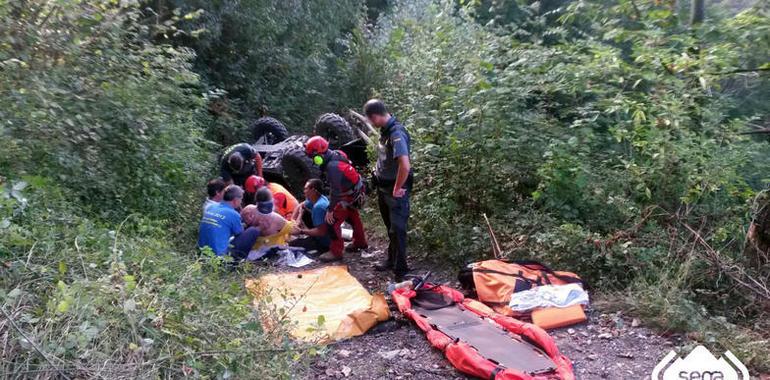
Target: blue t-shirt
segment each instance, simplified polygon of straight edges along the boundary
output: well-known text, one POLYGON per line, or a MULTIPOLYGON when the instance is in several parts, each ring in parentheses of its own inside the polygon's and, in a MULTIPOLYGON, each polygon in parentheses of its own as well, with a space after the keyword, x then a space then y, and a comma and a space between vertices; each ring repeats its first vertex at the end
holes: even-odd
MULTIPOLYGON (((325 223, 325 215, 329 206, 329 199, 325 196, 321 195, 318 200, 313 204, 309 199, 304 202, 305 206, 311 210, 311 217, 313 224, 313 228, 317 227, 325 223)), ((327 236, 320 237, 316 237, 319 243, 323 245, 328 247, 331 241, 327 233, 327 236)))
POLYGON ((217 256, 222 256, 226 254, 228 250, 230 237, 238 235, 243 232, 240 215, 232 206, 224 202, 210 206, 204 211, 200 224, 198 246, 202 248, 206 246, 210 247, 217 256))

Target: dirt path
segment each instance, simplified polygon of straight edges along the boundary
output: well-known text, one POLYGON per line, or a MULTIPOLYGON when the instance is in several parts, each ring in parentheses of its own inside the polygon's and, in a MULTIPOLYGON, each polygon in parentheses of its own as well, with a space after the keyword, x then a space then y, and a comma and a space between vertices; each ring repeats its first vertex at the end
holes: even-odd
MULTIPOLYGON (((432 349, 423 334, 407 320, 402 317, 391 305, 394 319, 379 325, 367 334, 328 346, 328 352, 313 363, 304 375, 304 379, 334 379, 339 378, 362 379, 467 379, 452 367, 438 350, 432 349)), ((639 322, 625 317, 620 313, 602 313, 589 309, 589 322, 569 328, 551 331, 561 351, 571 359, 578 379, 649 379, 653 367, 675 344, 653 333, 649 329, 639 326, 639 322)), ((384 292, 389 274, 372 270, 372 264, 382 257, 383 241, 373 241, 371 252, 363 255, 347 255, 345 261, 351 273, 371 292, 384 292)), ((459 288, 454 272, 434 270, 432 281, 446 283, 459 288)), ((415 273, 421 273, 429 267, 421 263, 412 263, 415 273)))

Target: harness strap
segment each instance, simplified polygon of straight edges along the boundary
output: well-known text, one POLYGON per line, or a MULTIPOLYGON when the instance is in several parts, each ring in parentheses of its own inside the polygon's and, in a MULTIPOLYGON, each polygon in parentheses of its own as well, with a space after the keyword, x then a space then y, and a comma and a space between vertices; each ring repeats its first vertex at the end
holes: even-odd
POLYGON ((340 196, 344 196, 356 194, 362 190, 363 186, 363 180, 362 180, 359 175, 359 181, 350 189, 344 192, 340 193, 340 196))
POLYGON ((505 368, 500 366, 496 366, 492 371, 490 375, 489 380, 495 380, 496 377, 498 373, 504 370, 505 368))

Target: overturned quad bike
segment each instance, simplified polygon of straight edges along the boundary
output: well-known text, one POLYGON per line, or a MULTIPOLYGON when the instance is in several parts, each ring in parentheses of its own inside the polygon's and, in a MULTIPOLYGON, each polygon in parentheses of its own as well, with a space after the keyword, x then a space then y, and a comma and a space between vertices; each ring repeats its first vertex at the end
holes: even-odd
MULTIPOLYGON (((279 183, 285 186, 291 192, 297 196, 301 196, 304 184, 310 178, 321 178, 321 171, 305 153, 304 144, 311 137, 306 135, 290 135, 285 125, 277 119, 270 117, 261 117, 254 122, 251 127, 253 146, 261 156, 263 161, 263 175, 267 181, 279 183)), ((348 119, 334 113, 327 113, 320 116, 314 126, 313 133, 328 140, 331 148, 343 151, 360 173, 364 173, 368 165, 367 144, 371 143, 370 135, 376 135, 376 131, 367 123, 365 117, 351 110, 348 119)))

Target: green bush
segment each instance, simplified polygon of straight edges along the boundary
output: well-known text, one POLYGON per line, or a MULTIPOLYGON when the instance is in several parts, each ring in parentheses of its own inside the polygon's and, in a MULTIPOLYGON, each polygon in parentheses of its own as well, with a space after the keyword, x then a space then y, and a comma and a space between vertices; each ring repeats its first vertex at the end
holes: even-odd
POLYGON ((205 181, 201 177, 211 165, 206 163, 212 156, 207 152, 214 146, 202 140, 202 126, 206 117, 198 90, 198 76, 191 71, 193 51, 148 42, 155 30, 138 22, 145 16, 136 4, 121 5, 104 1, 50 3, 41 0, 23 3, 7 2, 0 5, 0 117, 0 134, 11 149, 0 152, 3 173, 42 175, 54 179, 91 210, 116 221, 128 213, 139 212, 152 217, 169 218, 194 201, 189 195, 205 181))
POLYGON ((191 376, 204 378, 291 377, 309 351, 289 340, 283 328, 263 332, 261 321, 276 316, 269 308, 255 308, 243 285, 244 273, 227 271, 219 259, 198 258, 194 233, 203 195, 201 189, 213 165, 215 144, 204 139, 204 128, 211 124, 198 75, 192 71, 194 52, 159 42, 174 24, 152 24, 138 2, 91 1, 40 1, 0 3, 0 127, 4 147, 0 151, 0 300, 3 316, 0 320, 0 335, 7 337, 0 366, 0 377, 12 376, 54 378, 61 372, 72 378, 172 378, 191 376))
POLYGON ((119 224, 104 224, 78 215, 79 211, 68 199, 67 191, 50 181, 36 176, 0 185, 0 304, 10 318, 0 322, 0 335, 9 337, 0 369, 4 377, 14 374, 56 373, 43 354, 71 378, 165 378, 195 375, 203 378, 250 377, 257 373, 268 377, 287 378, 304 363, 305 350, 288 339, 283 328, 263 332, 261 321, 274 315, 265 307, 259 313, 252 307, 252 297, 244 290, 243 277, 208 259, 199 260, 191 254, 179 253, 164 225, 139 216, 130 217, 119 224))
MULTIPOLYGON (((273 1, 247 2, 227 0, 212 1, 173 1, 157 10, 163 18, 186 14, 179 28, 168 35, 179 44, 196 50, 195 70, 202 75, 210 89, 221 89, 227 92, 217 97, 227 110, 216 111, 219 116, 235 115, 238 119, 252 120, 264 113, 279 118, 294 132, 309 132, 320 113, 336 111, 366 101, 355 96, 361 92, 360 84, 352 82, 354 76, 348 76, 348 57, 355 49, 355 41, 351 35, 363 22, 364 8, 360 0, 273 1)), ((230 131, 224 134, 213 134, 213 138, 239 136, 237 132, 230 131)))
MULTIPOLYGON (((578 272, 599 290, 632 290, 635 283, 663 283, 669 271, 681 272, 682 281, 669 282, 674 288, 660 294, 660 302, 693 305, 747 327, 766 316, 747 289, 730 280, 712 281, 723 271, 710 256, 714 246, 720 259, 759 279, 769 278, 766 269, 753 266, 742 253, 753 196, 767 184, 768 143, 740 134, 767 116, 767 107, 751 98, 770 89, 766 76, 734 76, 743 68, 760 68, 770 60, 765 51, 752 53, 749 45, 766 46, 770 40, 767 24, 768 7, 762 4, 735 14, 718 15, 696 29, 681 23, 678 15, 664 4, 644 3, 635 9, 626 2, 601 1, 551 2, 526 8, 500 7, 505 2, 485 1, 459 6, 453 1, 397 2, 392 12, 380 22, 371 42, 387 55, 383 72, 389 83, 379 91, 411 131, 414 143, 413 160, 418 179, 414 197, 413 238, 433 255, 461 263, 489 255, 482 213, 488 213, 510 258, 538 258, 560 268, 578 272)), ((696 329, 681 319, 667 319, 670 329, 696 329)), ((651 298, 639 298, 640 310, 651 298)))

